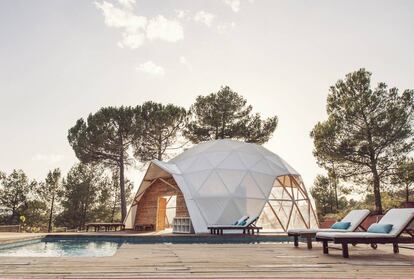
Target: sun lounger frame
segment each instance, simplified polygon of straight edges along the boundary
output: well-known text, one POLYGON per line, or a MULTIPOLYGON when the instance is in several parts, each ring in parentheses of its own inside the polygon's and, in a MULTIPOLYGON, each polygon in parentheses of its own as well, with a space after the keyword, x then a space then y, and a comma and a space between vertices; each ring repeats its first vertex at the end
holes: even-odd
POLYGON ((399 243, 414 243, 414 233, 407 228, 411 226, 409 225, 414 221, 413 217, 409 223, 403 228, 399 234, 394 237, 333 237, 324 236, 320 237, 316 237, 316 241, 322 242, 324 254, 329 254, 328 242, 332 242, 335 244, 341 244, 342 248, 342 256, 345 258, 349 258, 348 244, 356 245, 357 244, 370 244, 375 250, 377 244, 393 244, 393 250, 394 254, 399 253, 399 243), (409 237, 400 237, 405 232, 411 236, 409 237))
POLYGON ((259 227, 254 224, 258 219, 258 217, 257 217, 244 226, 231 225, 215 226, 209 226, 208 229, 210 230, 210 234, 221 235, 223 235, 225 230, 242 230, 244 235, 245 234, 253 235, 256 233, 257 235, 262 228, 263 227, 259 227))
MULTIPOLYGON (((312 239, 316 237, 317 232, 308 232, 304 233, 296 232, 288 232, 288 236, 290 236, 294 238, 294 247, 298 247, 299 245, 299 237, 304 238, 306 238, 307 246, 308 249, 312 249, 312 239)), ((359 229, 363 231, 367 231, 366 230, 362 225, 362 224, 370 215, 369 213, 352 232, 354 232, 358 230, 359 229)))

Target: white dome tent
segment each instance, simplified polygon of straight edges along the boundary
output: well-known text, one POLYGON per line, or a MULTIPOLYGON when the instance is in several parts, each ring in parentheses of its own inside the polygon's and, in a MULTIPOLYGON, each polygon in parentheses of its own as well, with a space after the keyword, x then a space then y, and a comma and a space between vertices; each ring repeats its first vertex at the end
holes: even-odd
MULTIPOLYGON (((136 216, 140 209, 140 201, 148 189, 156 187, 156 181, 164 183, 181 192, 195 233, 208 233, 207 226, 217 224, 231 224, 242 216, 259 217, 257 224, 267 229, 286 231, 291 228, 317 228, 317 220, 314 208, 313 199, 307 191, 298 172, 277 155, 259 145, 226 139, 211 141, 199 144, 185 151, 168 162, 152 161, 138 190, 125 222, 126 228, 133 228, 139 221, 136 216)), ((151 208, 146 205, 146 212, 151 208)))

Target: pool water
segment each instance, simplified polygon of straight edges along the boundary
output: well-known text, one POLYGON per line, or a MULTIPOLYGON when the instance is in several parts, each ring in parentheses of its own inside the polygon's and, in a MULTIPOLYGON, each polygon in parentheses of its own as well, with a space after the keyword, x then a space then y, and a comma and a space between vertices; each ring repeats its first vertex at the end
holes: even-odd
POLYGON ((6 245, 0 245, 0 256, 15 257, 102 257, 113 256, 121 245, 122 244, 116 241, 98 240, 67 239, 66 239, 37 239, 39 240, 24 241, 6 245))

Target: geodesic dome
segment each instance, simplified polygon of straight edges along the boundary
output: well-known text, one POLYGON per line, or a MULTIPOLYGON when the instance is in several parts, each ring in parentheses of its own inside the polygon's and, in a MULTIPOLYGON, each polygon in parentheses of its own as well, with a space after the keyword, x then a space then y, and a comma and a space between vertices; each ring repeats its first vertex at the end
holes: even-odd
MULTIPOLYGON (((155 178, 160 177, 172 177, 183 194, 185 201, 194 229, 196 233, 207 232, 207 226, 215 224, 232 224, 242 216, 248 215, 252 218, 259 218, 258 224, 270 229, 280 229, 285 231, 290 228, 304 228, 317 227, 317 221, 313 201, 302 182, 299 173, 295 170, 280 157, 260 145, 224 139, 211 141, 199 144, 185 151, 168 162, 152 161, 136 196, 136 201, 155 178)), ((135 217, 136 205, 131 208, 126 220, 127 226, 135 217)))

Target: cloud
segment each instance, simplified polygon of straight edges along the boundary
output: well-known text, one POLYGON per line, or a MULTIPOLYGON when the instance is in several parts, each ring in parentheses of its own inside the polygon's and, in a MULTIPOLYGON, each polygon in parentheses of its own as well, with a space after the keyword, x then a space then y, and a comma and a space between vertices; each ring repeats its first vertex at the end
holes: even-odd
POLYGON ((209 27, 210 27, 215 17, 215 15, 204 11, 200 11, 196 13, 194 17, 194 21, 203 23, 204 24, 209 27))
POLYGON ((149 21, 147 28, 147 36, 150 40, 159 39, 164 40, 170 42, 176 42, 184 37, 183 29, 181 25, 178 21, 174 20, 167 20, 164 16, 160 15, 149 21))
POLYGON ((135 0, 116 0, 116 2, 111 2, 105 1, 99 2, 95 2, 95 6, 103 13, 105 20, 105 24, 110 27, 116 28, 122 30, 122 40, 117 43, 119 47, 127 47, 131 49, 135 49, 143 45, 147 39, 158 39, 170 42, 175 42, 184 38, 182 25, 176 20, 170 20, 161 15, 149 19, 146 17, 135 14, 134 9, 136 4, 135 0))
POLYGON ((118 0, 118 1, 120 4, 121 5, 126 8, 129 9, 133 9, 135 4, 136 4, 136 0, 118 0))
POLYGON ((165 71, 163 67, 158 65, 151 61, 148 61, 140 65, 136 68, 137 70, 148 74, 154 76, 163 76, 165 75, 165 71))
POLYGON ((181 64, 187 67, 189 71, 190 69, 190 71, 192 70, 192 66, 184 56, 180 56, 179 60, 180 64, 181 64))
POLYGON ((189 11, 185 10, 175 10, 177 17, 177 18, 182 19, 187 19, 189 16, 189 11))
POLYGON ((218 25, 217 28, 218 33, 223 34, 232 29, 236 27, 236 23, 234 22, 230 22, 232 23, 226 23, 218 25))
POLYGON ((230 7, 234 12, 238 12, 240 9, 240 0, 224 0, 224 3, 230 7))
POLYGON ((32 161, 44 162, 48 164, 55 164, 62 161, 63 157, 62 155, 58 154, 45 154, 39 153, 32 157, 32 161))

